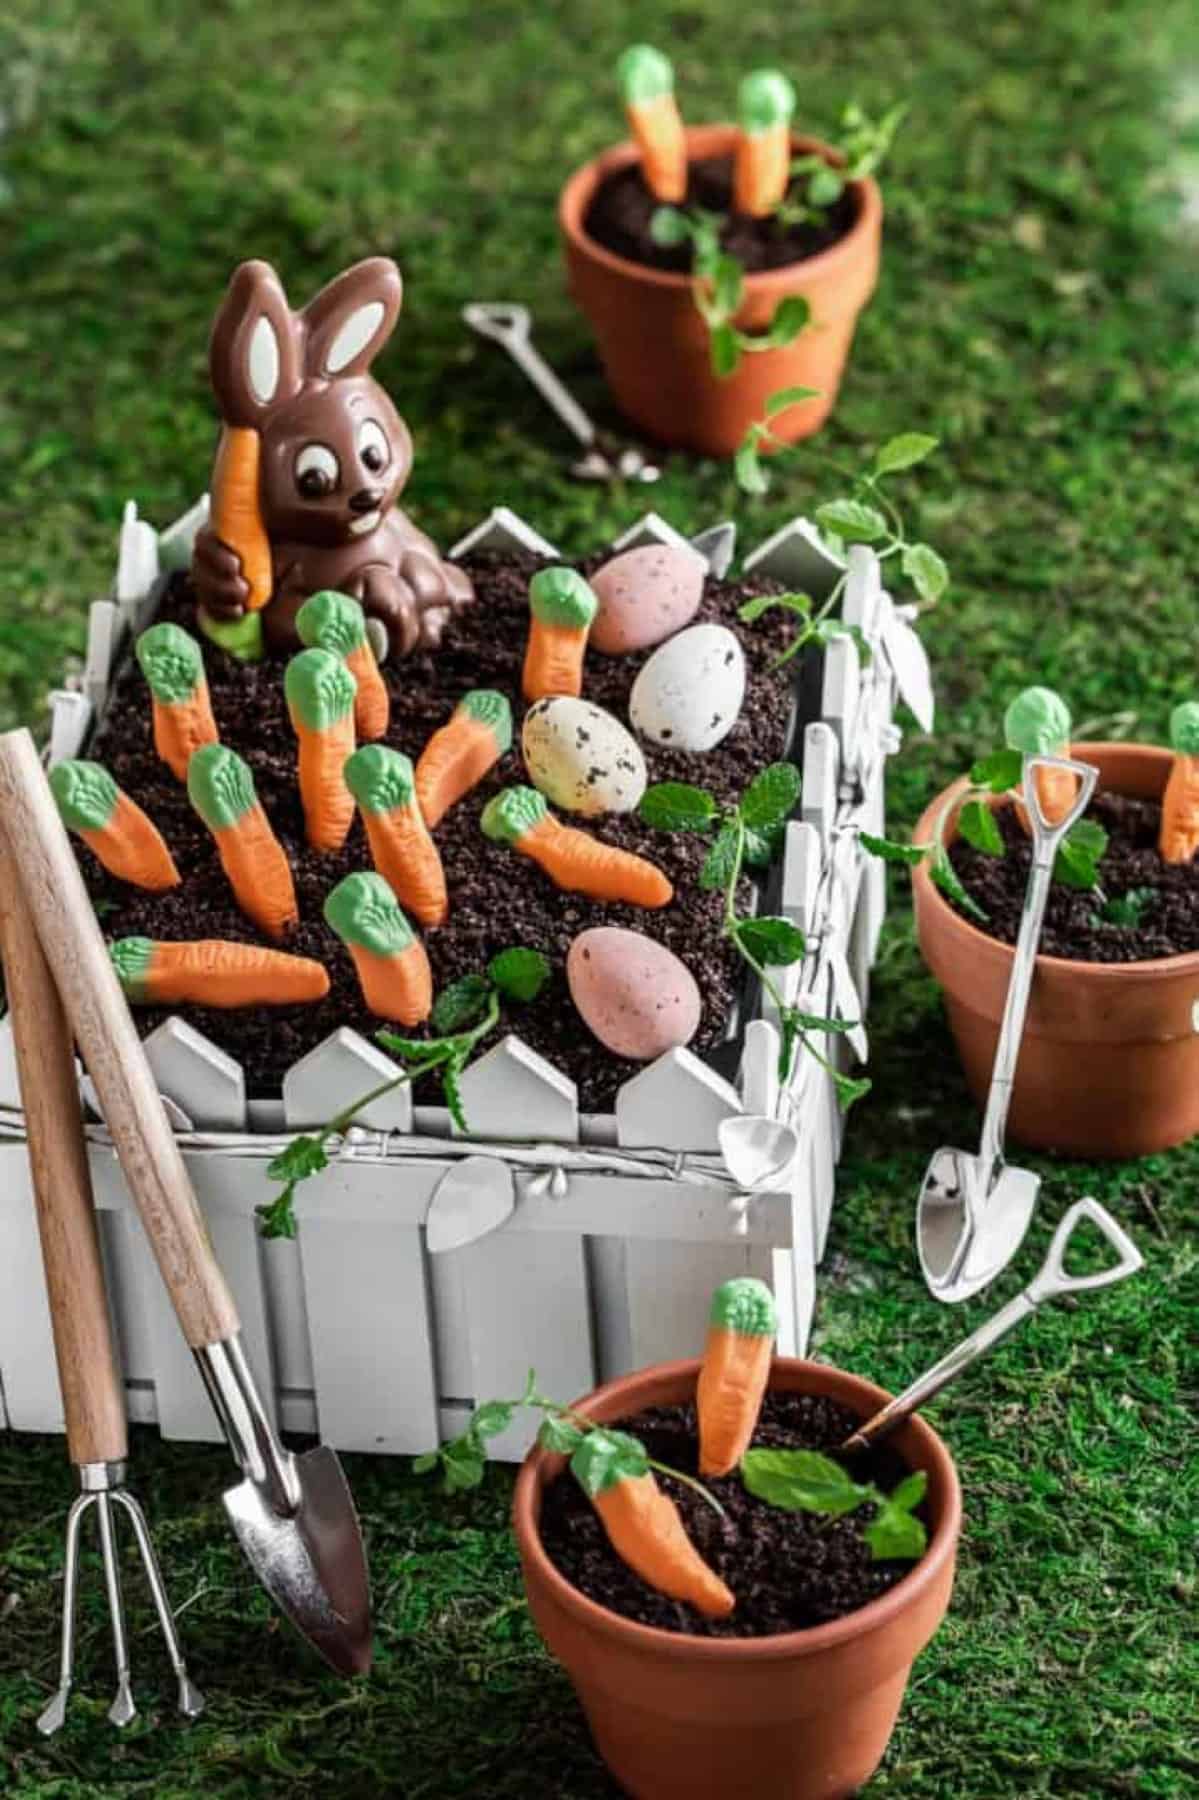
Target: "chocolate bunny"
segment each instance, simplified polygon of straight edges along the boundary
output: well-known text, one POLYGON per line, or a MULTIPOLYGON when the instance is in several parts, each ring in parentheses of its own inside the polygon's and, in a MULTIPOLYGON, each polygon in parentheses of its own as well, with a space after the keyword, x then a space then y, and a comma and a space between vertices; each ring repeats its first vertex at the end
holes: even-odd
POLYGON ((364 259, 334 279, 299 313, 293 313, 275 270, 260 260, 238 267, 214 322, 210 345, 210 376, 226 428, 214 481, 213 522, 197 533, 191 566, 200 606, 220 625, 260 605, 266 643, 277 650, 296 646, 295 614, 312 593, 329 587, 353 595, 385 628, 392 657, 437 645, 449 616, 474 598, 466 572, 441 559, 435 546, 395 504, 410 471, 413 447, 406 425, 368 369, 393 329, 402 302, 401 272, 389 258, 364 259), (248 441, 257 470, 257 519, 249 519, 241 550, 221 537, 221 522, 245 510, 245 500, 220 504, 221 469, 228 441, 248 441))

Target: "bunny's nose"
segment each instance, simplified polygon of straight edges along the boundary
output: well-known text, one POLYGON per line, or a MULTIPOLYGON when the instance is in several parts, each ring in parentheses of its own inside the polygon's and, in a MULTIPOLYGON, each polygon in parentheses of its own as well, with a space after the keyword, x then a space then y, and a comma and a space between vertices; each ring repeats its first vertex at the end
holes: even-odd
POLYGON ((349 510, 356 514, 367 514, 378 508, 382 502, 384 490, 377 488, 363 488, 352 494, 348 501, 349 510))

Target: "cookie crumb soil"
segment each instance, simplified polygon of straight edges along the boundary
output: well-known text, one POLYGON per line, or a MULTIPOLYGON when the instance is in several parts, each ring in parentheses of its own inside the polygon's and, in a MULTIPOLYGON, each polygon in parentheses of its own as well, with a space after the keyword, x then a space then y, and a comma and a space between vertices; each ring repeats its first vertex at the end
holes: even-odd
MULTIPOLYGON (((726 1510, 723 1520, 694 1489, 659 1473, 656 1480, 677 1504, 690 1538, 709 1565, 736 1595, 736 1610, 726 1619, 706 1619, 691 1607, 650 1589, 612 1550, 599 1517, 575 1480, 566 1473, 546 1489, 539 1526, 543 1548, 562 1575, 593 1601, 636 1623, 689 1635, 715 1637, 762 1637, 809 1628, 851 1613, 890 1589, 915 1565, 909 1561, 873 1561, 862 1532, 875 1510, 870 1504, 840 1518, 780 1510, 751 1495, 737 1473, 704 1482, 726 1510)), ((756 1447, 833 1451, 861 1421, 855 1413, 824 1395, 766 1394, 751 1444, 756 1447)), ((688 1475, 698 1472, 696 1407, 690 1403, 649 1409, 616 1425, 640 1438, 652 1457, 688 1475)), ((853 1477, 890 1492, 909 1471, 898 1454, 883 1446, 852 1460, 853 1477)), ((928 1524, 924 1505, 916 1513, 928 1524)))

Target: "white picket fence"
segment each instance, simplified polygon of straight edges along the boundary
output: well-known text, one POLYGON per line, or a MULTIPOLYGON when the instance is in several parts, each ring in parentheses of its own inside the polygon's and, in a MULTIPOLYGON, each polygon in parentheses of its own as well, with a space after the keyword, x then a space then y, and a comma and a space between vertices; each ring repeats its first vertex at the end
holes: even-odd
MULTIPOLYGON (((241 1317, 245 1341, 284 1428, 318 1433, 337 1449, 416 1453, 459 1429, 476 1399, 520 1391, 531 1366, 546 1390, 569 1398, 621 1372, 698 1348, 712 1286, 736 1272, 769 1280, 778 1299, 783 1353, 806 1348, 843 1127, 830 1075, 802 1055, 786 1089, 778 1083, 778 1035, 770 1007, 744 1026, 738 1080, 731 1084, 685 1048, 668 1053, 624 1084, 611 1115, 580 1115, 573 1082, 513 1035, 491 1048, 466 1072, 462 1089, 473 1136, 459 1139, 444 1109, 414 1107, 403 1087, 364 1111, 327 1172, 302 1184, 295 1241, 262 1241, 254 1208, 275 1194, 264 1167, 297 1128, 314 1126, 397 1070, 381 1050, 351 1030, 339 1030, 288 1072, 278 1101, 248 1101, 242 1068, 180 1019, 169 1019, 145 1043, 241 1317), (747 1117, 791 1126, 796 1148, 788 1164, 747 1195, 722 1151, 722 1123, 747 1117)), ((925 656, 911 625, 882 588, 877 558, 862 546, 851 551, 843 612, 872 649, 865 662, 848 636, 825 651, 822 714, 803 737, 801 817, 788 823, 777 908, 807 934, 805 961, 775 973, 787 1001, 856 1025, 821 1046, 832 1058, 867 1057, 864 1009, 886 899, 883 867, 860 850, 857 830, 883 831, 885 758, 899 743, 891 712, 898 691, 931 730, 932 699, 925 656)), ((129 1413, 175 1439, 218 1440, 218 1427, 171 1312, 103 1125, 89 1125, 92 1172, 129 1413)), ((19 1430, 63 1430, 10 1036, 0 1022, 0 1422, 19 1430)), ((160 537, 127 507, 113 597, 92 607, 87 660, 79 685, 53 696, 50 761, 81 753, 129 634, 153 616, 161 568, 185 562, 204 501, 160 537)), ((825 595, 842 568, 799 519, 749 555, 743 567, 825 595)), ((523 546, 555 557, 557 549, 506 509, 498 509, 453 550, 523 546)), ((734 527, 722 524, 692 540, 721 576, 733 557, 734 527)), ((619 547, 680 536, 652 513, 618 539, 619 547)), ((530 1429, 521 1423, 490 1446, 505 1461, 523 1454, 530 1429)))

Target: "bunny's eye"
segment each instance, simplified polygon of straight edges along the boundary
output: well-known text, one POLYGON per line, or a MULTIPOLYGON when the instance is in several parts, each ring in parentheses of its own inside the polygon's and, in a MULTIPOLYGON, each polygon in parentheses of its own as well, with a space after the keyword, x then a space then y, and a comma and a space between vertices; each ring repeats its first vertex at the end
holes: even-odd
POLYGON ((390 450, 385 434, 377 422, 373 420, 365 420, 359 430, 357 442, 358 451, 364 467, 372 473, 377 473, 386 467, 390 459, 390 450))
POLYGON ((337 458, 329 448, 322 444, 310 444, 299 453, 295 465, 295 481, 299 493, 306 498, 319 499, 329 494, 337 484, 340 472, 337 458))

